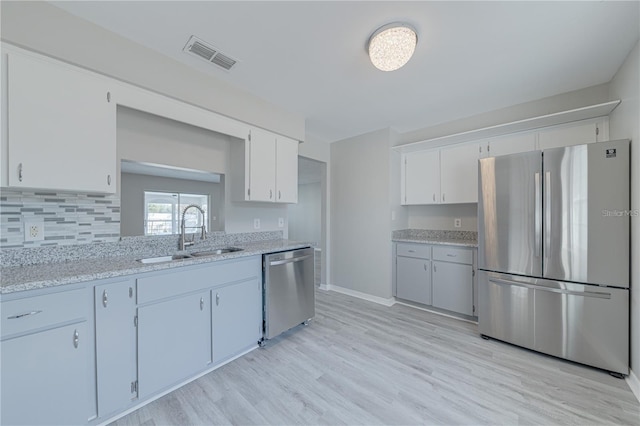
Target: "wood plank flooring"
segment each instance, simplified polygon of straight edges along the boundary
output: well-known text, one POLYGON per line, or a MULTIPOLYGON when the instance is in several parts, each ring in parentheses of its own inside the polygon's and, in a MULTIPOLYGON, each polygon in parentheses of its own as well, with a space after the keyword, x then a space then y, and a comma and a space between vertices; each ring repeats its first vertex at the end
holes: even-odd
POLYGON ((252 352, 118 420, 114 425, 182 425, 191 424, 282 425, 405 424, 590 425, 613 424, 640 425, 640 406, 625 381, 611 377, 607 373, 491 340, 480 339, 475 325, 400 305, 386 307, 333 292, 317 291, 316 319, 307 327, 298 327, 252 352))

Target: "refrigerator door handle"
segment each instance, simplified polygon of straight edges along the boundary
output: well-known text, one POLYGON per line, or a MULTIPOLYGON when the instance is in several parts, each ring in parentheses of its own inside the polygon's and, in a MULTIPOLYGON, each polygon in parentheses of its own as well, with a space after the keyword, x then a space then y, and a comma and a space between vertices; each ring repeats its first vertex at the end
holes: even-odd
POLYGON ((587 291, 581 292, 562 289, 546 287, 537 285, 523 283, 514 281, 506 280, 502 279, 490 278, 489 282, 500 285, 507 286, 516 286, 528 288, 537 290, 563 294, 574 296, 590 297, 595 298, 607 299, 611 299, 611 293, 595 292, 587 291))
MULTIPOLYGON (((545 203, 544 207, 545 213, 545 225, 544 223, 545 230, 544 241, 545 239, 544 257, 546 261, 549 257, 551 248, 550 239, 551 241, 551 175, 548 170, 545 174, 545 184, 544 188, 545 198, 545 203)), ((545 261, 545 270, 547 266, 545 261)))
POLYGON ((540 173, 536 171, 534 178, 535 189, 534 194, 534 205, 535 215, 534 219, 535 233, 534 240, 535 238, 535 256, 540 258, 541 254, 542 223, 541 202, 541 190, 540 173))

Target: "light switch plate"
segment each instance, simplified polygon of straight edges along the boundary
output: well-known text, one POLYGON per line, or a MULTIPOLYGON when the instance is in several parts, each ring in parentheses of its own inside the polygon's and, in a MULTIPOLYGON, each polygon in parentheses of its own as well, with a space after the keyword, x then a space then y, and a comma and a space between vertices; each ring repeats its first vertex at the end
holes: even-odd
POLYGON ((27 219, 24 223, 24 238, 25 242, 34 241, 44 241, 44 221, 40 219, 27 219))
POLYGON ((260 229, 260 219, 258 218, 254 218, 254 229, 260 229))

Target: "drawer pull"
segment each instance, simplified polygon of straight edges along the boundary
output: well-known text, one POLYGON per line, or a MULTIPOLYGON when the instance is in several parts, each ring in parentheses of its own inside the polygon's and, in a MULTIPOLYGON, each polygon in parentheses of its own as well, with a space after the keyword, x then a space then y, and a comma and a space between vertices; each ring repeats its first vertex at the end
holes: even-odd
POLYGON ((105 308, 108 306, 108 294, 106 290, 104 290, 103 293, 102 299, 102 303, 105 308))
POLYGON ((42 312, 42 310, 38 310, 36 311, 32 311, 25 313, 9 316, 8 319, 19 319, 25 317, 34 315, 38 314, 42 312))
POLYGON ((79 344, 79 332, 76 330, 74 330, 73 340, 73 344, 75 348, 78 348, 79 344))
POLYGON ((451 253, 447 254, 447 257, 457 257, 457 255, 453 254, 449 254, 451 253))
POLYGON ((408 250, 409 253, 415 253, 415 250, 408 250))

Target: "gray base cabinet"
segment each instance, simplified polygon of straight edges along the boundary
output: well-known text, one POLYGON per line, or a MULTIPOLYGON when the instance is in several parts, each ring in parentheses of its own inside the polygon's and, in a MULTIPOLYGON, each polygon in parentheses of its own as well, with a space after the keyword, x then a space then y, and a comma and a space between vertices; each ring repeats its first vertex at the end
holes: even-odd
POLYGON ((117 411, 126 406, 137 397, 136 383, 137 379, 137 354, 135 316, 136 312, 135 289, 135 280, 99 285, 94 288, 94 299, 96 338, 96 367, 98 410, 98 416, 103 417, 117 411))
POLYGON ((138 308, 138 352, 139 396, 144 398, 178 383, 206 368, 211 362, 211 318, 210 291, 205 291, 180 297, 174 299, 138 308))
POLYGON ((473 266, 446 262, 433 261, 433 306, 439 308, 459 313, 470 316, 474 315, 473 308, 473 266))
POLYGON ((395 286, 395 296, 399 299, 417 303, 466 316, 475 316, 475 249, 466 247, 412 243, 396 243, 395 286))
POLYGON ((212 311, 213 337, 213 358, 216 363, 224 360, 252 346, 256 345, 261 336, 262 310, 262 285, 261 280, 255 278, 240 283, 236 283, 212 290, 213 307, 212 311))
POLYGON ((427 305, 432 305, 431 262, 430 260, 398 256, 397 259, 397 282, 396 297, 403 299, 413 301, 427 305))
POLYGON ((70 425, 87 424, 87 382, 88 378, 87 357, 87 345, 91 343, 86 338, 86 323, 82 322, 7 340, 0 342, 0 351, 2 355, 1 421, 2 425, 35 425, 39 424, 70 425))

